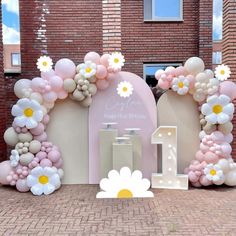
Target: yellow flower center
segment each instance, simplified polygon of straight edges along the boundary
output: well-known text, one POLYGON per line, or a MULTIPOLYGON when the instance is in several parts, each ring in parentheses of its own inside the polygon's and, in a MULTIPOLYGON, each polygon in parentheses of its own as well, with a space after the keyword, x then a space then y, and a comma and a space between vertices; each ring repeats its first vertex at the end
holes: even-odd
POLYGON ((117 58, 115 58, 114 61, 114 63, 119 63, 119 59, 117 58))
POLYGON ((216 171, 215 169, 212 169, 210 172, 211 175, 214 176, 215 176, 217 172, 216 171))
POLYGON ((48 64, 45 60, 42 64, 42 65, 46 67, 48 64))
POLYGON ((87 73, 89 73, 93 70, 89 67, 87 67, 86 70, 87 73))
POLYGON ((24 115, 27 117, 32 117, 33 115, 33 110, 30 108, 26 108, 24 111, 24 115))
POLYGON ((178 85, 179 88, 183 88, 184 87, 184 83, 183 82, 179 82, 178 85))
POLYGON ((222 75, 226 74, 225 73, 225 70, 221 70, 220 73, 222 75))
POLYGON ((223 111, 223 107, 221 105, 217 104, 218 105, 214 105, 212 109, 213 113, 218 114, 222 112, 223 111))
POLYGON ((118 198, 132 198, 133 196, 132 192, 130 190, 126 189, 122 189, 122 191, 121 189, 117 195, 118 198))
POLYGON ((41 183, 43 185, 47 184, 49 181, 48 177, 43 175, 44 176, 40 176, 38 180, 40 184, 41 183))
POLYGON ((128 88, 127 87, 123 87, 123 92, 127 92, 128 88))

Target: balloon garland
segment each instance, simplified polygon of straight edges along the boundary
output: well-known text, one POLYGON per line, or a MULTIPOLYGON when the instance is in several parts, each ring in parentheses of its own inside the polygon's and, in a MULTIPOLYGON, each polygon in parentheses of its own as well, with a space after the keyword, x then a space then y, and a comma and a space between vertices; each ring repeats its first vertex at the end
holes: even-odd
POLYGON ((225 65, 220 65, 215 69, 215 74, 210 70, 205 70, 204 62, 199 57, 192 57, 186 61, 185 65, 176 68, 172 67, 168 67, 164 70, 158 70, 155 74, 155 78, 159 81, 157 86, 164 90, 171 89, 180 95, 191 94, 194 100, 199 103, 200 117, 200 122, 202 129, 199 135, 200 141, 200 147, 196 154, 195 158, 185 170, 185 174, 188 174, 189 180, 194 187, 208 186, 213 184, 218 185, 225 184, 229 186, 236 186, 236 164, 231 156, 232 148, 230 144, 233 140, 233 135, 231 134, 233 127, 231 120, 233 119, 234 105, 232 102, 236 97, 236 84, 230 81, 226 81, 230 76, 231 73, 229 67, 225 65))
POLYGON ((85 107, 91 106, 92 98, 99 90, 103 90, 109 87, 109 74, 119 72, 124 65, 125 59, 121 53, 105 54, 101 56, 95 52, 90 52, 84 57, 84 62, 76 66, 70 59, 64 58, 56 62, 54 71, 52 67, 53 63, 50 57, 46 56, 40 57, 37 62, 37 67, 41 72, 41 76, 31 79, 33 80, 23 79, 16 82, 14 88, 15 95, 20 99, 17 102, 12 108, 12 114, 14 117, 13 125, 5 131, 4 136, 5 143, 15 148, 11 151, 10 160, 0 163, 0 184, 15 186, 19 192, 26 192, 30 190, 34 195, 51 194, 61 186, 61 180, 64 174, 62 169, 63 163, 59 148, 47 140, 46 127, 49 122, 50 118, 48 114, 53 107, 57 99, 64 99, 69 96, 72 99, 78 102, 85 107))

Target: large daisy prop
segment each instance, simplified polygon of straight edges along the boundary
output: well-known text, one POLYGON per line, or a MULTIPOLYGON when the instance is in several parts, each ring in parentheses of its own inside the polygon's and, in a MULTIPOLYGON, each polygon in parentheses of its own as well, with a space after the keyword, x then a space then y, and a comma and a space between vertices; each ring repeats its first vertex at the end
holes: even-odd
POLYGON ((46 56, 41 56, 37 61, 37 68, 42 72, 47 72, 51 70, 53 65, 52 59, 50 57, 46 56))
POLYGON ((205 174, 207 179, 211 181, 213 181, 213 183, 218 181, 224 178, 224 174, 219 165, 208 164, 205 168, 204 170, 204 174, 205 174))
POLYGON ((116 53, 112 53, 109 57, 108 62, 109 62, 109 66, 110 68, 115 70, 119 70, 124 66, 125 60, 123 55, 119 52, 114 52, 116 53))
POLYGON ((38 166, 31 171, 30 175, 28 175, 27 180, 27 184, 33 194, 39 196, 43 194, 48 195, 52 193, 59 188, 60 188, 61 184, 59 174, 58 174, 56 169, 55 168, 47 167, 43 168, 43 167, 38 166))
POLYGON ((189 90, 189 83, 188 79, 183 76, 179 76, 181 77, 174 78, 172 82, 172 90, 177 92, 180 95, 185 95, 189 90))
POLYGON ((86 61, 86 62, 79 65, 79 73, 85 78, 89 78, 93 77, 96 73, 96 66, 97 68, 96 64, 90 61, 86 61))
POLYGON ((230 99, 228 96, 224 95, 216 96, 218 95, 214 95, 209 97, 208 96, 207 103, 203 104, 201 108, 201 111, 203 115, 205 115, 205 120, 211 124, 224 124, 231 120, 234 112, 234 107, 233 103, 230 103, 231 100, 230 99))
POLYGON ((14 121, 17 126, 22 127, 26 126, 26 128, 31 129, 36 127, 41 120, 42 122, 43 116, 43 112, 41 106, 36 100, 32 100, 27 98, 23 98, 18 100, 17 104, 14 105, 11 112, 14 117, 15 115, 14 121))
POLYGON ((133 87, 131 83, 126 81, 121 82, 119 83, 117 88, 117 92, 120 97, 126 98, 131 96, 133 91, 133 87))
POLYGON ((217 66, 215 70, 215 75, 218 80, 223 81, 228 79, 229 77, 230 79, 230 75, 231 73, 230 68, 226 65, 222 64, 222 65, 217 66))
POLYGON ((100 183, 100 187, 103 191, 99 192, 96 197, 99 198, 139 198, 154 197, 153 193, 147 190, 150 188, 150 182, 148 179, 144 179, 142 178, 142 174, 140 171, 136 170, 132 173, 128 167, 124 167, 120 169, 120 174, 119 172, 115 170, 111 170, 108 174, 108 178, 106 178, 102 179, 100 183))

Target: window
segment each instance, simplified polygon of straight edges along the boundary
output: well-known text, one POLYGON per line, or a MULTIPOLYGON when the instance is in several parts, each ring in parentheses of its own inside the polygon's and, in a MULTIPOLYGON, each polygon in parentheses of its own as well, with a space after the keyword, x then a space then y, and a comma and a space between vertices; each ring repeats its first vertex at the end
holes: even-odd
POLYGON ((221 64, 222 62, 222 52, 218 51, 214 52, 213 53, 213 64, 221 64))
POLYGON ((144 0, 144 20, 147 21, 183 21, 183 0, 144 0))
POLYGON ((11 53, 11 62, 12 66, 20 66, 21 64, 21 62, 20 53, 11 53))
POLYGON ((144 79, 149 86, 150 87, 155 87, 157 84, 157 80, 155 78, 155 72, 160 69, 166 70, 164 69, 169 66, 177 67, 181 65, 181 63, 165 63, 163 64, 159 63, 157 64, 144 64, 143 67, 143 75, 144 79))

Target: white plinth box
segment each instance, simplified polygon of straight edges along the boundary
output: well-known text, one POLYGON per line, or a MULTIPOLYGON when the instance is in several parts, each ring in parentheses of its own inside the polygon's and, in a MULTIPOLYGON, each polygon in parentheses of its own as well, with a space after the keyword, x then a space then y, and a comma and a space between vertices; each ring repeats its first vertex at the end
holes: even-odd
POLYGON ((119 143, 115 142, 112 146, 113 150, 113 169, 120 171, 121 168, 125 166, 130 168, 131 171, 133 171, 133 148, 131 143, 119 143))
POLYGON ((112 156, 113 154, 112 145, 115 141, 115 140, 118 135, 118 130, 116 129, 101 129, 99 132, 99 136, 100 158, 100 178, 107 178, 108 174, 109 171, 113 169, 113 161, 112 156))

